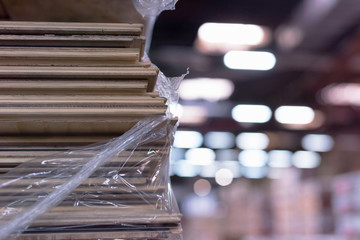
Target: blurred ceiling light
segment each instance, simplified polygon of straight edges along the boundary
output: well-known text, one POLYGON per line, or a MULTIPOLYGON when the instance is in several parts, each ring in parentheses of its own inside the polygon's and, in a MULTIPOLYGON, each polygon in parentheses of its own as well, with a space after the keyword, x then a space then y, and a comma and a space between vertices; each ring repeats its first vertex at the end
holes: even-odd
POLYGON ((200 179, 196 181, 193 186, 194 192, 197 195, 201 197, 207 196, 211 191, 211 186, 210 182, 204 179, 200 179))
POLYGON ((216 150, 216 160, 221 161, 233 161, 238 159, 238 157, 239 151, 234 149, 222 149, 220 150, 216 150))
POLYGON ((298 151, 294 153, 292 159, 293 165, 298 168, 315 168, 319 166, 321 162, 321 158, 319 154, 315 152, 307 151, 298 151))
POLYGON ((201 106, 196 106, 182 105, 182 113, 179 119, 180 124, 193 125, 198 125, 204 123, 207 119, 208 113, 206 108, 201 106))
POLYGON ((245 167, 263 167, 267 164, 268 158, 268 156, 266 152, 262 150, 245 150, 241 152, 240 151, 238 158, 239 161, 241 165, 242 165, 245 167))
POLYGON ((251 105, 242 104, 235 106, 232 110, 232 117, 235 121, 239 122, 256 123, 264 123, 269 121, 271 117, 272 113, 269 107, 268 107, 264 105, 251 105))
POLYGON ((269 144, 269 139, 267 135, 263 133, 252 133, 248 132, 250 133, 240 133, 236 138, 236 146, 242 149, 259 149, 259 150, 267 148, 269 144))
POLYGON ((181 82, 179 89, 179 93, 180 97, 184 100, 195 100, 202 99, 213 102, 228 99, 234 91, 234 85, 232 81, 227 79, 217 78, 197 78, 193 79, 188 79, 181 82))
POLYGON ((219 166, 219 170, 221 168, 225 168, 230 170, 232 173, 234 178, 238 178, 241 177, 241 169, 240 165, 238 161, 220 161, 222 162, 217 162, 219 166))
POLYGON ((201 146, 203 142, 203 137, 201 134, 201 133, 194 131, 176 131, 174 141, 174 147, 181 148, 196 148, 201 146))
POLYGON ((207 178, 214 178, 215 176, 216 171, 218 170, 217 162, 213 162, 212 164, 208 165, 201 166, 200 173, 198 174, 202 177, 207 178))
POLYGON ((286 124, 308 124, 312 122, 314 120, 315 114, 313 109, 309 107, 303 106, 282 106, 275 110, 275 118, 279 123, 286 124))
POLYGON ((321 152, 325 152, 329 151, 333 148, 334 142, 333 138, 331 136, 323 134, 308 134, 303 137, 301 142, 302 146, 305 150, 312 151, 321 152))
POLYGON ((170 160, 171 162, 175 162, 179 160, 181 160, 185 158, 185 150, 180 148, 173 147, 172 149, 171 147, 170 160))
POLYGON ((193 177, 197 176, 199 171, 198 171, 197 167, 193 165, 189 162, 185 160, 180 160, 173 164, 172 165, 172 170, 177 176, 182 177, 193 177))
POLYGON ((215 153, 212 149, 206 148, 192 148, 194 149, 189 149, 185 154, 185 159, 189 161, 194 165, 208 165, 215 161, 215 153))
POLYGON ((292 49, 299 45, 303 39, 304 35, 303 31, 299 28, 295 26, 287 25, 282 25, 284 26, 280 26, 276 33, 276 39, 278 44, 283 50, 287 50, 292 49))
POLYGON ((255 51, 231 51, 227 53, 226 53, 224 57, 224 62, 225 66, 231 69, 248 70, 268 70, 272 69, 275 65, 276 64, 276 60, 275 55, 269 52, 255 51))
POLYGON ((230 50, 242 50, 257 46, 262 46, 270 42, 271 37, 271 33, 268 28, 256 25, 248 24, 226 23, 213 23, 205 23, 200 26, 195 44, 196 48, 200 51, 206 53, 225 53, 230 50))
POLYGON ((324 88, 321 92, 321 99, 325 104, 336 105, 349 105, 360 106, 360 84, 358 83, 342 83, 340 84, 332 84, 324 88))
POLYGON ((287 150, 273 150, 268 153, 269 160, 268 165, 273 168, 286 168, 291 166, 291 164, 292 152, 287 150))
POLYGON ((265 177, 266 175, 267 169, 264 167, 246 167, 244 168, 243 169, 243 176, 250 179, 260 179, 265 177))
POLYGON ((283 124, 283 128, 284 127, 291 130, 308 130, 315 129, 321 127, 324 123, 326 119, 325 115, 322 111, 318 110, 314 110, 314 116, 313 120, 309 123, 305 124, 283 124))
POLYGON ((235 135, 229 132, 217 132, 213 131, 215 132, 209 132, 206 134, 205 135, 205 145, 208 147, 216 149, 222 149, 231 148, 233 147, 235 142, 235 135))
POLYGON ((233 172, 226 168, 222 168, 218 170, 215 175, 215 179, 216 183, 220 185, 221 186, 226 186, 231 184, 233 180, 233 172))
POLYGON ((186 217, 193 218, 213 218, 213 217, 218 215, 217 211, 218 205, 215 197, 210 194, 206 196, 202 197, 196 196, 198 195, 193 194, 185 198, 185 199, 182 203, 181 208, 182 206, 182 212, 186 217))

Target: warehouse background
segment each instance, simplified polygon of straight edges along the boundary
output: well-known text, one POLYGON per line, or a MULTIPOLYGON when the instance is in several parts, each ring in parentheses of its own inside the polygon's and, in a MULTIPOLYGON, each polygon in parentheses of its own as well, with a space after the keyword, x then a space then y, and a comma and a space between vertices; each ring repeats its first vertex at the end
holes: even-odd
MULTIPOLYGON (((359 41, 360 5, 354 0, 261 0, 229 1, 202 0, 192 1, 180 0, 176 6, 176 10, 163 12, 158 18, 154 28, 152 43, 149 54, 152 61, 168 76, 177 76, 185 72, 188 67, 190 72, 180 89, 180 124, 171 161, 171 170, 173 187, 184 216, 184 239, 249 239, 358 239, 360 232, 359 198, 358 183, 360 179, 359 148, 360 144, 359 119, 360 92, 359 77, 360 69, 359 60, 360 48, 359 41), (227 46, 223 43, 213 49, 206 45, 198 32, 203 23, 216 23, 252 24, 264 27, 266 34, 261 43, 249 46, 227 46), (224 54, 231 49, 272 53, 276 60, 275 65, 270 70, 258 70, 230 69, 224 63, 224 54), (287 122, 281 119, 279 111, 283 106, 299 107, 289 116, 295 116, 295 122, 287 122), (265 120, 259 121, 251 119, 254 110, 241 111, 241 106, 254 107, 257 114, 265 109, 265 120)), ((115 1, 80 0, 76 1, 2 0, 0 6, 0 19, 7 20, 105 22, 143 22, 142 17, 134 10, 128 11, 132 6, 131 0, 115 1)))

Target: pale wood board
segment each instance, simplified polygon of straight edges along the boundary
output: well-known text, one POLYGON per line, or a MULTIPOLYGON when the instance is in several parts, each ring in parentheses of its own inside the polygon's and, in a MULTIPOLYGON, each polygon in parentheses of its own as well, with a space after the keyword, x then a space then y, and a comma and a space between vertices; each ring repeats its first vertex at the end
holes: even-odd
POLYGON ((64 22, 40 22, 18 21, 0 21, 0 34, 52 34, 65 35, 86 34, 93 35, 91 34, 106 35, 126 35, 141 36, 143 29, 143 24, 113 23, 86 23, 64 22))

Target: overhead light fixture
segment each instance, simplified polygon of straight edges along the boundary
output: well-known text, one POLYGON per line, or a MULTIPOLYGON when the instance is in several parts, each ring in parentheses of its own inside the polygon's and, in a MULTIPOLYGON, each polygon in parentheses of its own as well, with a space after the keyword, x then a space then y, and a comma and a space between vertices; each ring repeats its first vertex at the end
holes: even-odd
POLYGON ((312 151, 321 152, 325 152, 329 151, 333 148, 334 142, 333 138, 331 136, 324 134, 308 134, 303 137, 301 142, 302 146, 305 150, 312 151))
POLYGON ((199 100, 201 99, 213 102, 218 101, 225 100, 230 97, 234 90, 234 85, 232 81, 228 79, 218 78, 197 78, 193 79, 188 79, 181 82, 179 89, 179 95, 181 99, 186 100, 199 100))
POLYGON ((208 112, 206 108, 202 106, 186 105, 181 105, 182 113, 179 117, 179 120, 180 124, 185 125, 198 125, 204 123, 208 118, 208 112))
POLYGON ((272 115, 270 108, 264 105, 255 105, 242 104, 235 106, 232 110, 232 117, 235 121, 243 123, 264 123, 269 121, 272 115))
POLYGON ((312 122, 314 120, 315 114, 313 109, 309 107, 303 106, 282 106, 275 110, 275 118, 279 123, 286 124, 308 124, 312 122))
POLYGON ((179 160, 181 160, 185 158, 185 150, 180 148, 173 147, 172 149, 171 147, 170 160, 171 162, 175 162, 179 160))
POLYGON ((209 22, 201 25, 198 31, 197 38, 195 42, 195 47, 200 51, 206 53, 223 53, 227 52, 231 50, 241 50, 262 46, 270 42, 271 36, 270 30, 266 27, 250 24, 226 23, 219 23, 209 22))
POLYGON ((267 148, 269 144, 269 139, 267 135, 263 133, 259 133, 243 132, 245 133, 240 133, 236 138, 236 146, 242 149, 259 149, 259 150, 267 148))
POLYGON ((185 159, 189 161, 194 165, 208 165, 215 161, 215 153, 212 149, 206 148, 192 148, 194 149, 189 149, 185 154, 185 159))
POLYGON ((226 168, 222 168, 218 170, 215 175, 215 179, 216 183, 220 185, 221 186, 226 186, 231 184, 233 180, 234 177, 232 171, 226 168))
POLYGON ((172 164, 172 172, 174 172, 177 176, 182 177, 194 177, 198 175, 199 171, 199 169, 188 161, 186 160, 180 160, 175 163, 172 164))
POLYGON ((217 162, 219 166, 220 169, 223 168, 229 169, 232 173, 234 178, 238 178, 241 177, 241 167, 238 161, 232 161, 226 160, 228 161, 221 161, 217 162))
POLYGON ((268 155, 269 159, 268 164, 270 167, 275 168, 287 168, 291 166, 292 165, 291 161, 292 157, 292 152, 287 150, 273 150, 268 153, 268 155))
POLYGON ((181 148, 196 148, 201 146, 203 142, 203 137, 201 133, 194 131, 176 131, 174 139, 174 147, 181 148))
POLYGON ((321 157, 318 153, 310 151, 298 151, 294 153, 292 159, 293 165, 298 168, 315 168, 319 166, 321 162, 321 157))
POLYGON ((263 167, 267 164, 268 158, 268 156, 266 152, 262 150, 244 150, 239 153, 238 159, 241 165, 245 167, 263 167))
POLYGON ((224 57, 224 62, 225 66, 231 69, 246 70, 261 70, 263 71, 272 69, 275 66, 276 62, 276 58, 273 54, 269 52, 257 51, 231 51, 227 53, 226 53, 224 57))
POLYGON ((216 160, 221 161, 233 161, 238 159, 238 155, 239 151, 235 149, 219 149, 221 150, 216 150, 216 160))
POLYGON ((222 149, 231 148, 233 147, 235 142, 235 135, 229 132, 220 132, 212 131, 214 132, 209 132, 206 134, 205 135, 205 145, 208 147, 216 149, 222 149))
POLYGON ((243 176, 250 179, 260 179, 265 177, 267 173, 267 168, 265 167, 244 167, 243 170, 243 176))
POLYGON ((325 104, 336 105, 347 105, 360 106, 360 84, 358 83, 342 83, 338 84, 332 84, 326 87, 320 92, 321 98, 321 99, 325 104))
POLYGON ((209 181, 205 179, 198 179, 194 184, 193 186, 194 192, 197 195, 201 197, 207 196, 211 191, 211 185, 209 181))

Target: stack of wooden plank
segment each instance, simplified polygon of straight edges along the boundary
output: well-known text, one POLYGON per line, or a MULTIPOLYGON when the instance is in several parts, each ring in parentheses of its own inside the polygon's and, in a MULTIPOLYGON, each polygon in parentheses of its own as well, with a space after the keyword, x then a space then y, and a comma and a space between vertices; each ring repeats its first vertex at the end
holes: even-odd
MULTIPOLYGON (((63 151, 102 141, 106 141, 127 131, 140 120, 147 117, 164 116, 166 111, 165 99, 160 97, 153 91, 158 71, 149 61, 142 61, 144 42, 141 24, 60 23, 30 22, 0 22, 0 185, 12 178, 39 172, 54 171, 54 166, 43 162, 47 155, 58 153, 56 160, 62 162, 61 169, 68 169, 67 174, 75 174, 79 164, 75 159, 94 156, 94 147, 81 152, 76 156, 62 153, 63 151), (13 168, 23 163, 27 167, 13 168)), ((167 239, 180 231, 180 217, 178 213, 170 214, 168 207, 169 190, 167 182, 167 161, 170 144, 165 138, 140 146, 135 149, 129 149, 114 157, 97 171, 58 206, 36 220, 18 239, 167 239)), ((46 181, 48 188, 36 188, 35 183, 43 178, 44 174, 38 176, 17 181, 9 187, 0 188, 0 203, 15 207, 19 206, 23 209, 31 205, 33 196, 46 195, 65 182, 69 177, 51 179, 46 181)), ((0 219, 0 225, 9 219, 5 218, 0 219)))

